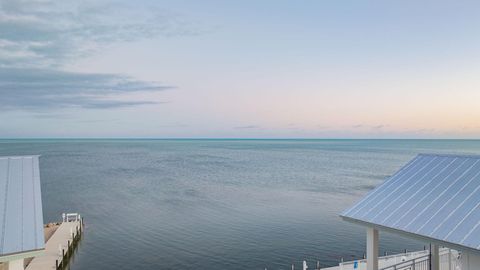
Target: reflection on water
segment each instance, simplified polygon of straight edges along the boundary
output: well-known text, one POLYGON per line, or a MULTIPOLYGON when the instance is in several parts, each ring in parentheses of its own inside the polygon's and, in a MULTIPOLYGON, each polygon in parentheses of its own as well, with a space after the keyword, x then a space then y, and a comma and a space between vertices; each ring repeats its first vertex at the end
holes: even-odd
MULTIPOLYGON (((87 229, 71 269, 264 269, 289 269, 291 263, 296 263, 299 268, 303 259, 314 263, 317 259, 324 266, 337 264, 340 258, 362 257, 365 246, 365 235, 363 229, 340 220, 337 214, 353 203, 419 152, 468 153, 480 153, 480 141, 464 141, 318 140, 26 140, 0 140, 0 155, 29 154, 41 154, 41 173, 45 221, 59 220, 61 212, 80 212, 85 218, 87 229)), ((424 244, 390 235, 381 234, 381 252, 399 252, 404 249, 422 249, 424 244)))

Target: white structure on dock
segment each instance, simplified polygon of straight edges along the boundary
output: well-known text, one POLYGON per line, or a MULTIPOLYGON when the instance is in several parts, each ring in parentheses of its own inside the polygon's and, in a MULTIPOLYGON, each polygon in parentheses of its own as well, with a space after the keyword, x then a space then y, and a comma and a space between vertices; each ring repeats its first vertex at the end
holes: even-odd
POLYGON ((44 237, 42 205, 39 166, 39 156, 11 156, 9 157, 0 157, 0 269, 17 270, 24 269, 24 259, 37 256, 44 252, 45 244, 44 237))
MULTIPOLYGON (((345 220, 365 226, 367 231, 367 250, 366 269, 371 270, 379 270, 378 248, 379 238, 379 230, 393 233, 431 243, 432 248, 427 257, 428 268, 422 269, 437 270, 480 270, 480 156, 448 155, 438 155, 420 154, 383 183, 368 194, 359 202, 342 213, 341 217, 345 220), (452 263, 441 264, 441 252, 440 245, 446 247, 449 252, 448 260, 452 259, 451 250, 455 250, 459 264, 452 268, 452 263)), ((396 270, 419 268, 414 260, 407 263, 381 268, 396 270)))

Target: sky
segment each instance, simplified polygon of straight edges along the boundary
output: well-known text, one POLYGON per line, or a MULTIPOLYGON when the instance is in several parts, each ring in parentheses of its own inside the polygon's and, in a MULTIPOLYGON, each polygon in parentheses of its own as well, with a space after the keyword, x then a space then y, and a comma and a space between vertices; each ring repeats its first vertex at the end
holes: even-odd
POLYGON ((0 137, 5 138, 101 138, 105 137, 166 138, 480 138, 480 1, 358 1, 320 0, 312 1, 258 0, 224 1, 140 0, 136 1, 0 0, 0 137))

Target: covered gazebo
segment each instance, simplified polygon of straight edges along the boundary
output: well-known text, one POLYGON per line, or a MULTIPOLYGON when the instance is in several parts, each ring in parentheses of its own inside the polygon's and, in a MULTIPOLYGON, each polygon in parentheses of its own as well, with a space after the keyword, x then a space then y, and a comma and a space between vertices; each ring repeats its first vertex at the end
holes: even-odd
POLYGON ((425 154, 420 154, 384 182, 369 193, 361 200, 340 215, 344 220, 365 226, 367 231, 367 270, 378 270, 378 263, 379 231, 387 231, 431 243, 430 270, 440 270, 439 255, 439 245, 461 251, 462 257, 462 270, 480 270, 480 156, 425 154))
POLYGON ((8 157, 0 157, 0 269, 17 270, 24 269, 24 259, 37 256, 43 253, 45 244, 44 239, 42 204, 40 181, 39 162, 39 156, 12 156, 8 157))

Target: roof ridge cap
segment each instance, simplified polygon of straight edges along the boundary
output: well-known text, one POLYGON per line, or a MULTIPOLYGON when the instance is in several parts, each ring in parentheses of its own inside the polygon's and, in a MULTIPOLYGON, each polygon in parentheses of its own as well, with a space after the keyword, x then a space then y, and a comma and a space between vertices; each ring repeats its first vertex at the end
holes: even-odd
POLYGON ((468 158, 480 158, 480 154, 465 154, 467 153, 461 154, 463 153, 456 154, 438 153, 419 153, 418 156, 430 156, 447 157, 451 157, 468 158))

